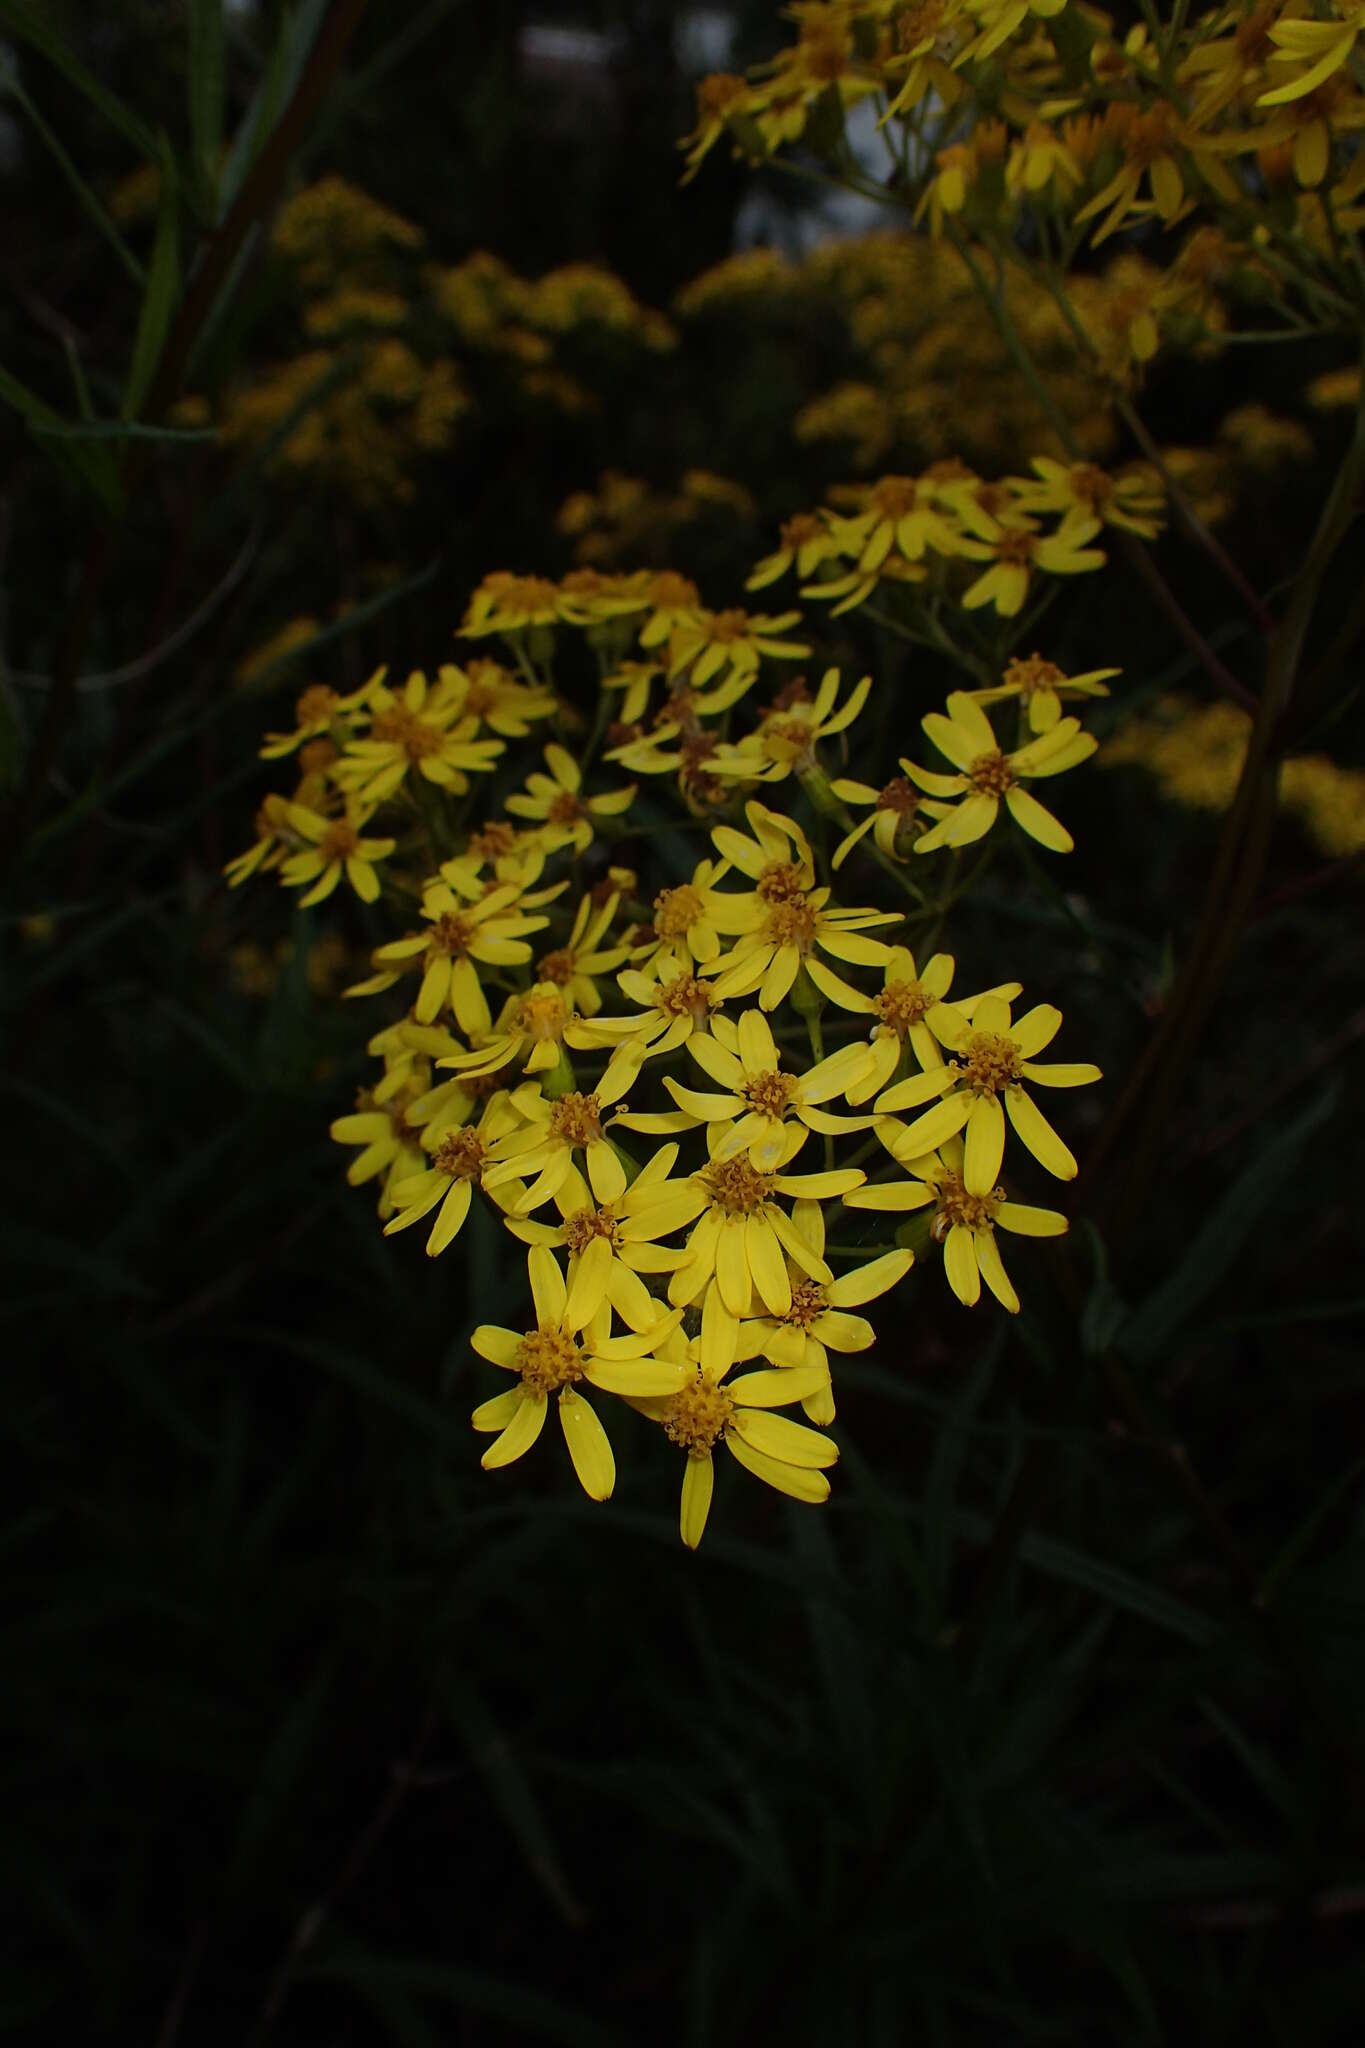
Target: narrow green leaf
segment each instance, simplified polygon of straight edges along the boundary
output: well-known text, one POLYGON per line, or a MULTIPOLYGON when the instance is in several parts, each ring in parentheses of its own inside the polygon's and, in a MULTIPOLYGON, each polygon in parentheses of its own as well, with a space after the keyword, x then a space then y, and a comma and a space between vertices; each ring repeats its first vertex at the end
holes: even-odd
POLYGON ((158 147, 155 135, 142 119, 97 80, 78 59, 49 20, 50 8, 35 9, 25 0, 0 0, 0 27, 45 56, 87 100, 145 156, 155 157, 158 147))
POLYGON ((301 1965, 297 1973, 302 1981, 345 1983, 370 1998, 385 1986, 413 1995, 448 2001, 462 2014, 480 2013, 507 2024, 514 2039, 556 2041, 568 2048, 622 2048, 622 2037, 558 1996, 547 1996, 516 1982, 465 1967, 432 1960, 425 1956, 407 1958, 350 1947, 301 1965))
POLYGON ((217 220, 217 189, 223 129, 225 74, 223 27, 223 0, 187 0, 187 70, 189 127, 196 168, 207 201, 210 220, 217 220))
POLYGON ((237 132, 224 165, 219 188, 219 206, 224 212, 231 207, 297 84, 327 12, 329 0, 305 0, 295 13, 285 9, 266 73, 237 132))
POLYGON ((1177 1599, 1110 1564, 1057 1541, 1030 1533, 1024 1537, 1019 1552, 1024 1561, 1048 1575, 1080 1587, 1117 1606, 1122 1607, 1201 1647, 1214 1640, 1215 1627, 1209 1618, 1177 1599))
POLYGON ((87 218, 110 248, 132 282, 141 289, 146 279, 143 267, 127 245, 104 205, 82 176, 61 142, 39 111, 10 67, 0 66, 0 93, 7 92, 23 110, 87 218))
POLYGON ((175 428, 155 426, 135 421, 104 421, 92 419, 78 423, 64 423, 57 425, 35 425, 33 431, 44 439, 98 442, 141 440, 172 443, 199 443, 216 441, 218 432, 212 428, 175 428))
POLYGON ((567 1882, 541 1807, 513 1748, 471 1684, 461 1678, 452 1680, 446 1694, 446 1704, 460 1728, 475 1763, 529 1869, 563 1920, 573 1928, 585 1925, 586 1913, 567 1882))
POLYGON ((1118 1349, 1139 1364, 1157 1358, 1229 1271, 1266 1210, 1285 1191, 1287 1175, 1299 1151, 1335 1108, 1340 1092, 1335 1082, 1308 1105, 1293 1122, 1283 1126, 1231 1185, 1172 1273, 1139 1307, 1117 1335, 1118 1349))
POLYGON ((180 280, 178 195, 174 163, 169 148, 162 148, 163 172, 161 202, 148 277, 121 410, 124 420, 135 419, 152 385, 179 298, 180 280))

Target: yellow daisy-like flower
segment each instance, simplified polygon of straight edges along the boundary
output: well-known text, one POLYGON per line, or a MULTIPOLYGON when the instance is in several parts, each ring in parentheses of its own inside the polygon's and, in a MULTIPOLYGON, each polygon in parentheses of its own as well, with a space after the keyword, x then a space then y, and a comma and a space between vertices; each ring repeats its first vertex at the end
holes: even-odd
POLYGON ((921 720, 923 729, 959 772, 949 775, 928 771, 905 759, 900 762, 908 777, 935 798, 962 798, 951 813, 915 842, 915 854, 929 853, 943 846, 962 846, 983 837, 996 822, 1002 797, 1015 822, 1037 842, 1052 851, 1071 852, 1075 843, 1066 828, 1022 785, 1024 781, 1059 774, 1090 757, 1098 749, 1094 736, 1083 732, 1077 718, 1063 718, 1023 748, 1007 754, 1002 751, 985 713, 969 693, 953 692, 947 700, 948 715, 930 713, 921 720))
POLYGON ((979 704, 991 704, 1017 698, 1025 707, 1030 730, 1037 735, 1054 730, 1061 720, 1064 697, 1094 698, 1109 695, 1106 681, 1122 672, 1117 668, 1100 669, 1072 677, 1036 653, 1028 658, 1012 658, 1005 670, 1000 684, 963 693, 979 704))
POLYGON ((646 585, 649 613, 639 632, 639 645, 645 649, 665 646, 679 632, 694 625, 703 614, 699 591, 694 581, 671 570, 659 570, 650 576, 646 585))
POLYGON ((870 831, 877 850, 887 859, 901 863, 911 852, 916 834, 927 829, 927 820, 945 817, 945 806, 922 796, 905 776, 897 776, 879 789, 851 778, 835 778, 830 785, 833 795, 846 805, 870 806, 869 813, 844 836, 831 857, 832 870, 837 872, 853 850, 870 831))
POLYGON ((910 1164, 965 1129, 964 1186, 973 1195, 991 1195, 999 1177, 1004 1148, 1006 1114, 1022 1142, 1048 1171, 1061 1180, 1075 1177, 1076 1161, 1038 1108, 1023 1084, 1066 1088, 1090 1084, 1102 1077, 1094 1064, 1039 1064, 1035 1056, 1052 1041, 1062 1021, 1059 1009, 1040 1004, 1012 1022, 1010 1002, 994 995, 981 998, 959 1034, 949 1023, 943 1034, 955 1057, 948 1065, 899 1082, 877 1098, 874 1107, 887 1120, 877 1132, 899 1163, 910 1164), (942 1098, 907 1127, 895 1121, 895 1112, 934 1100, 942 1098))
POLYGON ((838 1002, 837 977, 826 983, 816 949, 855 965, 884 965, 889 948, 864 936, 865 928, 900 921, 900 913, 831 907, 828 887, 814 887, 814 864, 808 842, 797 823, 753 800, 745 807, 752 838, 730 827, 715 827, 712 839, 727 861, 754 882, 753 893, 735 896, 735 909, 728 914, 738 921, 740 937, 731 952, 709 963, 707 972, 716 976, 717 992, 724 997, 758 992, 760 1007, 769 1011, 785 999, 803 966, 818 989, 838 1002))
POLYGON ((1277 50, 1269 62, 1277 67, 1296 66, 1295 76, 1260 95, 1257 105, 1276 106, 1308 94, 1347 63, 1365 26, 1365 7, 1360 0, 1339 0, 1333 9, 1336 19, 1324 21, 1282 17, 1268 33, 1277 50))
POLYGON ((229 887, 238 887, 254 873, 266 873, 279 867, 291 852, 297 852, 305 843, 303 835, 290 824, 290 800, 277 792, 266 795, 258 809, 254 821, 256 837, 251 846, 225 864, 223 871, 229 887))
POLYGON ((639 1072, 638 1063, 619 1052, 590 1091, 570 1090, 549 1101, 535 1080, 521 1085, 509 1098, 518 1126, 499 1140, 485 1180, 490 1190, 515 1179, 530 1183, 514 1204, 516 1214, 526 1216, 552 1198, 571 1172, 576 1151, 583 1152, 589 1184, 598 1202, 615 1202, 627 1191, 627 1177, 622 1161, 602 1128, 606 1109, 625 1095, 639 1072))
MULTIPOLYGON (((688 1259, 670 1278, 669 1299, 681 1307, 698 1300, 714 1275, 725 1310, 736 1319, 749 1315, 755 1295, 771 1314, 783 1315, 790 1305, 790 1286, 783 1249, 813 1278, 828 1280, 831 1276, 823 1261, 811 1254, 777 1198, 823 1199, 840 1195, 863 1184, 866 1175, 854 1168, 807 1174, 789 1174, 782 1168, 759 1174, 742 1153, 725 1159, 712 1159, 676 1191, 659 1200, 661 1227, 671 1230, 693 1225, 687 1240, 688 1259)), ((788 1160, 799 1150, 807 1134, 799 1125, 788 1131, 783 1145, 788 1160)))
POLYGON ((653 682, 664 675, 663 664, 648 661, 622 660, 613 671, 602 678, 602 690, 621 693, 619 724, 637 725, 647 710, 653 682))
POLYGON ((782 523, 780 547, 757 564, 745 584, 746 590, 755 591, 768 587, 795 568, 799 578, 809 579, 825 560, 844 551, 831 533, 829 523, 818 513, 801 513, 782 523))
POLYGON ((958 552, 991 564, 964 592, 960 602, 966 610, 992 605, 1001 617, 1015 617, 1024 605, 1033 575, 1039 571, 1054 575, 1077 574, 1102 567, 1107 559, 1102 550, 1084 546, 1101 528, 1096 518, 1060 528, 1052 535, 1039 534, 1023 514, 1008 514, 997 520, 981 521, 986 530, 983 539, 962 539, 958 552))
POLYGON ((1030 462, 1036 478, 1010 478, 1008 482, 1020 510, 1029 513, 1055 513, 1063 516, 1059 533, 1066 538, 1083 526, 1089 538, 1095 521, 1154 540, 1164 526, 1165 490, 1158 471, 1147 463, 1131 464, 1112 474, 1094 463, 1068 463, 1046 457, 1033 457, 1030 462))
POLYGON ((537 576, 526 576, 504 571, 494 571, 487 575, 472 595, 459 630, 462 637, 474 638, 496 633, 513 636, 530 627, 553 627, 561 618, 561 598, 558 586, 549 579, 537 576))
POLYGON ((941 1046, 960 1042, 962 1028, 986 993, 1008 999, 1019 993, 1019 984, 1011 983, 948 1003, 947 997, 956 968, 952 956, 936 952, 919 972, 912 951, 899 945, 889 950, 882 991, 871 997, 846 984, 841 989, 841 1006, 876 1018, 868 1042, 844 1048, 843 1055, 849 1070, 844 1099, 858 1105, 886 1089, 899 1067, 907 1044, 923 1072, 943 1066, 941 1046))
POLYGON ((470 788, 467 771, 488 773, 505 749, 502 740, 477 740, 477 720, 461 716, 462 689, 452 668, 433 688, 420 670, 411 673, 400 696, 380 682, 369 688, 370 725, 366 736, 351 738, 333 772, 338 785, 373 803, 381 803, 399 788, 411 769, 439 787, 461 795, 470 788))
POLYGON ((554 691, 527 684, 493 659, 474 658, 462 666, 444 663, 437 673, 440 684, 449 689, 458 704, 460 717, 472 717, 504 739, 527 738, 533 722, 552 716, 558 707, 554 691))
POLYGON ((836 712, 840 671, 827 669, 815 698, 796 697, 769 711, 756 731, 744 736, 736 745, 717 745, 710 762, 712 772, 723 777, 766 782, 782 781, 795 772, 801 774, 815 766, 818 741, 847 730, 862 710, 872 686, 871 676, 862 677, 836 712))
POLYGON ((715 678, 723 682, 741 677, 756 678, 762 658, 786 660, 801 659, 811 654, 810 644, 781 638, 801 617, 795 610, 776 615, 752 615, 737 607, 717 612, 701 609, 692 620, 678 625, 669 642, 669 674, 672 678, 687 669, 689 686, 698 691, 715 678))
MULTIPOLYGON (((809 1420, 825 1427, 836 1418, 828 1352, 847 1354, 867 1349, 875 1342, 875 1328, 865 1319, 846 1312, 891 1290, 913 1265, 913 1252, 898 1248, 854 1267, 829 1282, 815 1281, 797 1267, 791 1268, 792 1303, 784 1316, 752 1320, 741 1325, 737 1348, 737 1362, 763 1356, 778 1366, 824 1372, 823 1384, 801 1401, 809 1420)), ((793 1206, 792 1223, 815 1256, 823 1259, 825 1251, 825 1216, 819 1202, 799 1201, 793 1206)))
POLYGON ((681 1375, 677 1364, 650 1357, 656 1343, 677 1318, 662 1317, 657 1330, 610 1338, 612 1309, 601 1287, 601 1259, 584 1255, 569 1287, 551 1251, 536 1244, 527 1251, 528 1272, 537 1326, 524 1333, 484 1323, 473 1331, 471 1345, 480 1356, 518 1377, 515 1387, 478 1406, 471 1419, 476 1431, 498 1434, 480 1461, 485 1470, 500 1468, 520 1458, 536 1442, 545 1422, 550 1395, 555 1394, 563 1433, 576 1474, 589 1498, 604 1500, 612 1493, 616 1467, 610 1444, 593 1407, 578 1390, 585 1381, 608 1392, 644 1397, 675 1392, 681 1375))
POLYGON ((615 1120, 627 1128, 660 1135, 705 1125, 709 1154, 717 1161, 745 1153, 757 1173, 775 1172, 791 1155, 791 1120, 823 1134, 842 1134, 871 1128, 875 1118, 838 1115, 820 1106, 845 1091, 852 1069, 861 1064, 861 1048, 845 1047, 800 1074, 782 1072, 780 1054, 765 1016, 758 1010, 746 1010, 735 1025, 717 1017, 708 1035, 694 1035, 686 1041, 690 1055, 722 1092, 696 1091, 666 1076, 663 1084, 679 1109, 657 1114, 622 1112, 615 1120))
POLYGON ((390 1217, 396 1208, 395 1189, 423 1167, 423 1155, 408 1113, 430 1087, 431 1069, 425 1061, 404 1062, 396 1078, 390 1073, 384 1077, 387 1084, 357 1092, 355 1111, 332 1121, 329 1134, 336 1143, 360 1148, 347 1167, 347 1182, 354 1187, 383 1176, 378 1211, 381 1220, 390 1217))
POLYGON ((397 842, 392 837, 368 838, 361 835, 376 806, 349 796, 342 816, 330 817, 296 801, 287 805, 287 823, 309 846, 286 859, 280 869, 280 880, 287 888, 314 884, 300 900, 300 907, 309 907, 332 894, 344 875, 354 893, 365 903, 375 902, 381 890, 375 864, 391 855, 397 842))
MULTIPOLYGON (((433 1118, 421 1131, 420 1143, 429 1160, 424 1171, 393 1183, 391 1193, 397 1212, 384 1228, 387 1236, 410 1227, 436 1209, 437 1213, 425 1247, 428 1257, 438 1256, 457 1236, 471 1210, 474 1187, 485 1185, 485 1174, 494 1145, 519 1123, 506 1091, 497 1091, 487 1102, 476 1126, 467 1122, 468 1108, 462 1106, 454 1116, 433 1118)), ((464 1103, 473 1106, 472 1100, 465 1096, 464 1103)))
POLYGON ((323 684, 309 685, 297 698, 295 708, 296 727, 289 733, 268 732, 260 749, 261 759, 281 759, 314 739, 326 736, 344 741, 350 736, 356 715, 366 703, 372 690, 382 684, 387 671, 381 666, 360 690, 344 695, 323 684))
POLYGON ((840 552, 854 556, 859 573, 875 574, 894 552, 911 565, 919 564, 928 550, 947 556, 958 552, 958 531, 944 513, 932 479, 892 475, 883 477, 860 493, 865 507, 851 517, 831 519, 831 531, 840 543, 840 552))
POLYGON ((712 1286, 704 1306, 701 1335, 688 1340, 675 1330, 659 1345, 659 1359, 677 1363, 683 1381, 675 1392, 631 1403, 662 1425, 668 1437, 687 1452, 681 1496, 680 1529, 683 1543, 694 1550, 702 1539, 714 1491, 714 1451, 722 1445, 740 1465, 778 1491, 814 1505, 825 1501, 830 1489, 824 1472, 837 1461, 838 1449, 828 1437, 771 1412, 818 1390, 819 1366, 761 1369, 727 1381, 740 1333, 729 1316, 709 1313, 719 1297, 712 1286))
POLYGON ((578 764, 563 746, 552 742, 543 749, 549 775, 534 771, 528 776, 525 791, 508 796, 505 807, 513 815, 538 821, 540 842, 548 853, 570 845, 579 854, 591 844, 594 834, 593 820, 622 815, 631 805, 638 785, 632 784, 591 797, 582 796, 582 776, 578 764))
POLYGON ((944 1272, 955 1295, 968 1307, 980 1298, 981 1280, 1009 1313, 1019 1313, 1020 1300, 1005 1270, 996 1238, 996 1229, 1031 1237, 1059 1236, 1068 1230, 1068 1219, 1058 1211, 1012 1202, 998 1185, 985 1195, 969 1192, 963 1178, 963 1145, 959 1138, 946 1139, 935 1154, 914 1163, 916 1176, 929 1184, 935 1206, 930 1235, 944 1247, 944 1272))
POLYGON ((590 893, 581 898, 570 933, 563 945, 541 955, 536 964, 536 980, 554 983, 565 990, 579 1013, 587 1018, 596 1015, 602 1004, 596 978, 616 968, 629 957, 629 948, 622 943, 599 951, 600 943, 611 924, 620 902, 619 891, 612 890, 599 904, 590 893))
POLYGON ((639 1006, 626 1020, 632 1027, 628 1041, 637 1059, 665 1056, 710 1029, 710 1021, 721 1001, 712 984, 695 976, 690 956, 659 950, 644 968, 624 968, 617 976, 617 985, 629 1001, 639 1006))
POLYGON ((393 985, 407 969, 420 963, 424 974, 413 1012, 420 1023, 432 1023, 448 1004, 467 1036, 489 1031, 491 1015, 475 962, 494 967, 526 964, 533 954, 526 935, 548 926, 548 917, 523 910, 521 887, 515 883, 499 884, 488 891, 452 861, 449 878, 427 883, 420 912, 431 928, 379 946, 371 956, 380 973, 346 991, 348 995, 373 994, 393 985))
POLYGON ((681 183, 686 184, 695 177, 705 157, 726 132, 730 121, 761 103, 761 97, 744 77, 736 74, 716 73, 705 76, 695 84, 697 123, 688 134, 680 139, 678 146, 689 151, 681 183))
POLYGON ((705 967, 720 956, 722 934, 732 934, 743 927, 745 913, 736 911, 736 898, 714 886, 728 871, 728 862, 700 861, 690 881, 658 891, 653 903, 652 928, 660 950, 705 967))
POLYGON ((640 1275, 672 1272, 687 1259, 685 1250, 658 1242, 670 1230, 659 1221, 658 1198, 678 1186, 669 1179, 680 1149, 674 1143, 659 1148, 621 1196, 606 1202, 596 1200, 576 1165, 554 1191, 553 1202, 561 1217, 558 1225, 516 1214, 505 1216, 506 1229, 525 1242, 568 1250, 572 1262, 583 1256, 597 1238, 606 1241, 611 1261, 603 1280, 607 1297, 628 1326, 639 1331, 654 1326, 661 1312, 660 1304, 645 1290, 640 1275))
POLYGON ((482 1041, 467 1051, 443 1057, 437 1065, 452 1068, 471 1079, 522 1062, 523 1071, 531 1075, 544 1074, 560 1065, 564 1046, 579 1050, 600 1050, 605 1043, 631 1036, 630 1019, 580 1019, 563 990, 551 982, 540 982, 524 993, 510 995, 491 1033, 472 1033, 482 1041))

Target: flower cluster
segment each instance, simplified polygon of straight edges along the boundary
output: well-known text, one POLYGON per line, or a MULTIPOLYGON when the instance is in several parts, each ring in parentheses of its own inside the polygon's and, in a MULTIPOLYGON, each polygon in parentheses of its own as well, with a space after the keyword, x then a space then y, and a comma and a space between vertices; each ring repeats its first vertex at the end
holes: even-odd
MULTIPOLYGON (((266 798, 255 843, 228 868, 231 882, 268 871, 314 904, 342 884, 379 918, 368 971, 345 994, 390 1005, 368 1045, 381 1073, 332 1127, 354 1183, 377 1183, 383 1228, 444 1254, 480 1201, 525 1261, 528 1311, 509 1326, 480 1324, 473 1349, 509 1378, 474 1414, 490 1470, 530 1451, 553 1403, 574 1472, 595 1500, 612 1492, 621 1408, 660 1428, 680 1452, 682 1539, 701 1540, 719 1451, 778 1490, 808 1503, 828 1496, 837 1360, 874 1343, 866 1309, 941 1250, 947 1285, 961 1302, 1020 1306, 997 1236, 1060 1233, 1065 1216, 1024 1198, 1016 1184, 1039 1172, 1068 1181, 1077 1163, 1036 1097, 1098 1079, 1097 1068, 1042 1059, 1062 1020, 1048 1002, 1022 1006, 1016 980, 964 993, 920 880, 937 869, 946 901, 961 846, 1006 844, 1015 825, 1054 852, 1071 847, 1070 833, 1025 785, 1082 764, 1096 745, 1078 717, 1116 670, 1071 677, 1039 655, 1004 657, 991 681, 921 718, 945 771, 884 753, 897 708, 873 674, 803 673, 813 651, 798 611, 713 610, 676 570, 608 574, 585 566, 557 580, 496 571, 473 592, 461 628, 468 654, 399 683, 381 671, 347 695, 314 684, 261 752, 301 771, 292 795, 266 798), (852 771, 898 767, 885 785, 852 771)), ((1011 485, 1020 521, 1045 500, 1061 533, 1087 533, 1050 468, 1011 485)), ((888 528, 882 559, 915 540, 909 507, 888 528)), ((857 514, 859 555, 883 547, 871 510, 857 514)), ((926 549, 955 515, 922 508, 926 549)), ((1127 492, 1126 516, 1147 517, 1149 500, 1127 492)))

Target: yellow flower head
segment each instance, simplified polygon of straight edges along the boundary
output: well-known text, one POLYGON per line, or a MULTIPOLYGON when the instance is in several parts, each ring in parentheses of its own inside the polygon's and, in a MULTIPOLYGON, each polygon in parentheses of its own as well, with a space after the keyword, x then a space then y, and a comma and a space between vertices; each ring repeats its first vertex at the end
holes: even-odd
POLYGON ((1014 821, 1037 842, 1053 851, 1070 852, 1075 844, 1066 828, 1023 785, 1025 781, 1061 773, 1090 757, 1098 746, 1093 736, 1082 732, 1076 718, 1061 719, 1023 748, 1007 754, 1002 751, 987 717, 972 693, 954 692, 947 698, 947 716, 931 712, 921 720, 924 731, 958 771, 947 775, 924 769, 905 759, 901 764, 908 777, 935 798, 961 798, 951 813, 915 842, 917 855, 945 846, 962 846, 985 836, 996 822, 1002 797, 1014 821))

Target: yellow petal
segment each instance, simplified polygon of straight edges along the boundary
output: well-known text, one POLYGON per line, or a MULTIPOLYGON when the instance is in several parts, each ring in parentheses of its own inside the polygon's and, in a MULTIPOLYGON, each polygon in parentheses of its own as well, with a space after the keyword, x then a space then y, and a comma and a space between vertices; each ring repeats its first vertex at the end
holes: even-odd
POLYGON ((950 1229, 944 1248, 945 1274, 953 1291, 965 1305, 972 1306, 978 1301, 980 1293, 980 1278, 973 1233, 965 1224, 955 1222, 950 1229))
POLYGON ((837 1462, 838 1448, 830 1439, 789 1419, 760 1408, 737 1407, 730 1426, 748 1447, 786 1464, 813 1469, 827 1468, 837 1462))
POLYGON ((608 1275, 612 1264, 611 1246, 605 1237, 593 1237, 577 1259, 572 1280, 568 1287, 563 1313, 564 1324, 572 1331, 582 1330, 597 1311, 606 1296, 608 1275))
POLYGON ((592 1406, 572 1389, 561 1390, 558 1400, 561 1425, 575 1471, 585 1492, 592 1499, 600 1501, 609 1498, 615 1483, 615 1460, 605 1432, 592 1406))
POLYGON ((522 1404, 523 1397, 520 1388, 513 1387, 481 1404, 473 1412, 470 1419, 473 1427, 480 1432, 500 1432, 513 1420, 522 1404))
POLYGON ((528 1272, 537 1321, 541 1325, 557 1325, 562 1321, 567 1297, 565 1282, 553 1254, 545 1246, 532 1246, 528 1252, 528 1272))
POLYGON ((973 1107, 966 1128, 964 1167, 964 1182, 969 1194, 988 1195, 995 1187, 1003 1159, 1005 1136, 1004 1115, 998 1098, 992 1095, 978 1098, 973 1107))
POLYGON ((480 1463, 485 1470, 501 1468, 521 1457, 535 1442, 543 1428, 547 1409, 546 1397, 542 1394, 531 1395, 523 1393, 515 1416, 483 1454, 480 1463))
POLYGON ((1064 1179, 1074 1178, 1078 1170, 1075 1158, 1061 1140, 1041 1112, 1021 1087, 1015 1086, 1006 1090, 1006 1106, 1010 1120, 1022 1141, 1045 1168, 1055 1176, 1064 1179))
POLYGON ((810 1504, 819 1504, 828 1499, 829 1483, 821 1471, 785 1463, 765 1454, 746 1442, 739 1435, 732 1433, 726 1439, 727 1447, 737 1462, 773 1488, 810 1504))
POLYGON ((687 1456, 681 1493, 680 1530, 683 1543, 694 1550, 698 1547, 706 1524, 714 1489, 714 1467, 710 1453, 687 1456))
POLYGON ((996 1298, 1009 1312, 1018 1314, 1020 1307, 1019 1298, 1005 1271, 993 1230, 984 1227, 973 1232, 976 1257, 981 1275, 996 1298))

